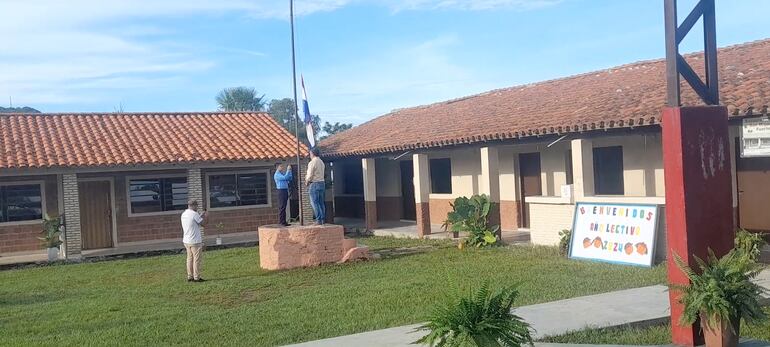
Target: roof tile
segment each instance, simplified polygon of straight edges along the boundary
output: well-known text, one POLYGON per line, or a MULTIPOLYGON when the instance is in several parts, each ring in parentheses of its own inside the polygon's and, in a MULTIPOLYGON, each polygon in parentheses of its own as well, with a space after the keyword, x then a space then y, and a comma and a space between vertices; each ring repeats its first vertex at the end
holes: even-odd
MULTIPOLYGON (((149 114, 131 113, 109 114, 0 114, 0 169, 71 167, 100 167, 124 165, 177 163, 186 163, 198 161, 230 161, 269 160, 289 158, 296 156, 296 138, 278 124, 267 113, 157 113, 149 114)), ((307 155, 307 148, 302 146, 301 155, 307 155)))

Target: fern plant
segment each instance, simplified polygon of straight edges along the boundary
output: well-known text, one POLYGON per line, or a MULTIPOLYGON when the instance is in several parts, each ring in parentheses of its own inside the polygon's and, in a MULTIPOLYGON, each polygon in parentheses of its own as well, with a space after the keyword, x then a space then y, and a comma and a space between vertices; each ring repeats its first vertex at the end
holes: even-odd
POLYGON ((450 230, 454 232, 468 232, 468 236, 463 242, 468 245, 479 247, 496 245, 497 241, 496 234, 500 226, 489 227, 488 222, 488 216, 493 204, 485 194, 469 197, 458 197, 450 204, 452 208, 442 226, 443 230, 450 230))
POLYGON ((748 323, 759 321, 767 318, 759 303, 760 298, 765 289, 750 281, 762 271, 763 266, 748 258, 739 250, 734 249, 724 256, 718 259, 710 248, 709 254, 706 261, 698 257, 694 257, 701 273, 697 273, 682 260, 677 254, 674 259, 677 266, 689 279, 690 285, 669 285, 671 289, 680 292, 679 301, 685 308, 680 320, 681 325, 693 324, 699 317, 707 326, 715 329, 719 327, 720 322, 731 322, 730 326, 737 330, 742 318, 748 323))
POLYGON ((456 347, 467 346, 490 347, 494 346, 511 347, 533 344, 530 325, 511 312, 513 304, 518 295, 518 291, 513 287, 507 287, 495 292, 490 291, 488 285, 484 284, 471 296, 460 298, 459 302, 455 302, 437 307, 429 318, 428 322, 417 329, 419 331, 429 331, 430 333, 416 341, 415 344, 428 344, 433 347, 456 347))
POLYGON ((741 252, 755 262, 759 257, 763 248, 767 243, 764 238, 765 234, 759 233, 753 233, 741 228, 736 232, 735 243, 735 249, 741 252))

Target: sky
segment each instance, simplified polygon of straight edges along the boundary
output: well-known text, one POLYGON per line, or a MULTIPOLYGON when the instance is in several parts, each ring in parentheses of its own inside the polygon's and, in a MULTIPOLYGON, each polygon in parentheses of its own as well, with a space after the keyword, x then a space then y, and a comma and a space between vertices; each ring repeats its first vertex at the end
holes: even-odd
MULTIPOLYGON (((358 124, 398 108, 427 104, 501 88, 546 80, 664 56, 663 0, 296 0, 297 72, 304 75, 311 111, 326 121, 358 124)), ((222 88, 240 86, 253 87, 268 100, 292 96, 290 31, 287 0, 0 0, 0 105, 30 106, 45 112, 175 112, 217 110, 215 96, 222 88)), ((766 16, 770 11, 769 0, 717 0, 717 40, 720 47, 770 37, 766 16)), ((702 42, 696 31, 681 45, 684 52, 702 50, 702 42)), ((680 21, 696 0, 679 0, 680 21)))

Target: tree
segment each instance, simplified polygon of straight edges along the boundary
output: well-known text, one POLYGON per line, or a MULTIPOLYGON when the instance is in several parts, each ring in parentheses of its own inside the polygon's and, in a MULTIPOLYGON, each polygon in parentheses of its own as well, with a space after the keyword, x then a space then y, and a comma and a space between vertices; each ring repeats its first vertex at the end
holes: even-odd
POLYGON ((8 108, 0 106, 0 113, 42 113, 38 110, 27 106, 21 107, 8 107, 8 108))
MULTIPOLYGON (((281 99, 273 99, 268 106, 268 112, 277 122, 291 133, 295 134, 295 124, 294 101, 290 98, 285 98, 281 99)), ((303 118, 300 123, 298 129, 299 134, 297 134, 301 141, 307 145, 310 144, 307 140, 306 128, 303 120, 305 116, 299 115, 303 118)), ((320 125, 321 121, 319 115, 312 115, 312 121, 314 133, 317 137, 321 129, 320 125)))
POLYGON ((350 123, 342 123, 336 122, 332 124, 326 121, 322 128, 325 133, 320 139, 322 140, 330 136, 344 131, 350 129, 353 125, 350 123))
POLYGON ((232 88, 225 88, 216 96, 216 100, 221 110, 230 112, 245 111, 260 111, 264 110, 264 95, 260 96, 254 88, 240 87, 234 87, 232 88))

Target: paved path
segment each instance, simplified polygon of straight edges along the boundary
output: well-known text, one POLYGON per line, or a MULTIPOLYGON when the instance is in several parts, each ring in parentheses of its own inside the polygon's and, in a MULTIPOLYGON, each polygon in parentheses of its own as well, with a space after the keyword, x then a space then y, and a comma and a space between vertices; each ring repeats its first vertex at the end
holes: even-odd
MULTIPOLYGON (((516 308, 514 312, 532 325, 536 331, 533 337, 538 338, 551 335, 558 335, 588 327, 598 328, 620 326, 628 324, 653 324, 667 321, 669 317, 669 307, 667 287, 660 285, 656 285, 568 299, 516 308)), ((378 347, 407 347, 426 332, 413 332, 418 325, 409 325, 297 344, 292 347, 355 347, 359 346, 378 347)), ((756 282, 770 291, 770 268, 761 273, 756 282)), ((567 346, 559 344, 536 344, 540 347, 555 346, 567 346)), ((770 296, 765 297, 770 301, 770 296)))

